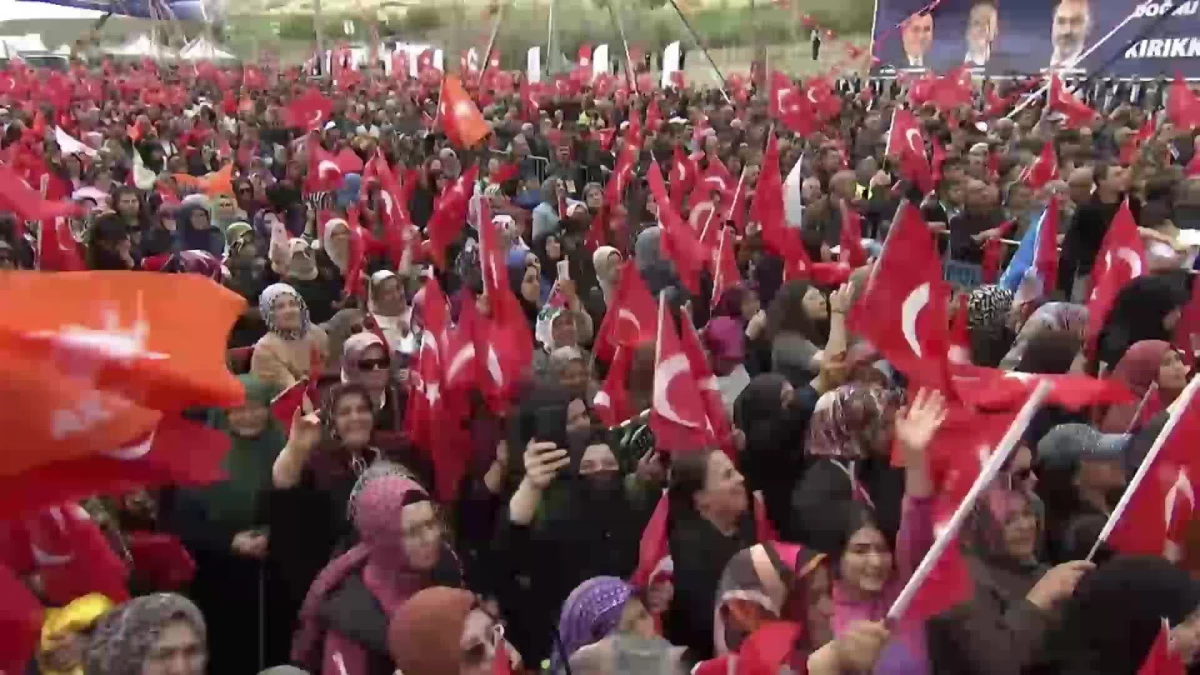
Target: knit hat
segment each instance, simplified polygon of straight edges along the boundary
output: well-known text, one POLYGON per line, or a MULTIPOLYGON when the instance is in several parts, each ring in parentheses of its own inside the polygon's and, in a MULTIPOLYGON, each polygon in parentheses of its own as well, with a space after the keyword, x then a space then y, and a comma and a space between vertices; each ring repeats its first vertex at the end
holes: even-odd
POLYGON ((1081 461, 1123 461, 1130 438, 1128 434, 1103 434, 1092 427, 1081 423, 1060 424, 1050 430, 1037 444, 1038 461, 1043 467, 1053 470, 1067 470, 1075 468, 1081 461))

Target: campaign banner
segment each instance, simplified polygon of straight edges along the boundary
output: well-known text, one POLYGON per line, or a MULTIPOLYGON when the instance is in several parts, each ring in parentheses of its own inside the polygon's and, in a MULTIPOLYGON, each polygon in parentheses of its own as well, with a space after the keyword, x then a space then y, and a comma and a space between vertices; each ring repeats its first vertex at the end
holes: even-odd
POLYGON ((967 63, 984 75, 1021 75, 1042 72, 1052 68, 1070 74, 1101 74, 1106 77, 1173 77, 1177 71, 1189 78, 1200 78, 1200 0, 942 0, 931 11, 922 12, 929 0, 876 0, 874 54, 879 60, 873 72, 884 74, 896 72, 945 71, 967 63))
POLYGON ((211 23, 219 20, 223 14, 223 0, 17 0, 21 2, 37 2, 94 11, 138 18, 162 20, 170 19, 211 23))

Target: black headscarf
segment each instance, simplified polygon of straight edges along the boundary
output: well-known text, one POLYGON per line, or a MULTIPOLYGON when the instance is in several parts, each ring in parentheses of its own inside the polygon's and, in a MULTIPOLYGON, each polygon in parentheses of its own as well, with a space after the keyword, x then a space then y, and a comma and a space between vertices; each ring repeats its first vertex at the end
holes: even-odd
POLYGON ((1200 589, 1188 573, 1162 558, 1137 556, 1116 559, 1087 574, 1061 608, 1061 619, 1058 630, 1047 637, 1048 657, 1026 671, 1027 675, 1046 673, 1062 675, 1136 675, 1159 632, 1164 617, 1171 626, 1178 625, 1200 605, 1200 589))
POLYGON ((768 515, 779 530, 788 530, 784 523, 790 512, 790 496, 793 488, 803 473, 804 459, 803 446, 813 405, 797 394, 787 408, 783 407, 781 393, 788 380, 778 373, 766 373, 754 377, 736 399, 733 408, 733 422, 746 436, 745 448, 737 459, 750 490, 762 490, 768 515))
POLYGON ((1170 341, 1171 336, 1163 325, 1163 319, 1186 301, 1186 295, 1175 277, 1160 275, 1147 275, 1132 280, 1119 291, 1105 320, 1098 339, 1096 362, 1089 364, 1089 372, 1095 372, 1099 362, 1107 363, 1110 369, 1115 367, 1126 350, 1135 343, 1145 340, 1159 340, 1170 341))

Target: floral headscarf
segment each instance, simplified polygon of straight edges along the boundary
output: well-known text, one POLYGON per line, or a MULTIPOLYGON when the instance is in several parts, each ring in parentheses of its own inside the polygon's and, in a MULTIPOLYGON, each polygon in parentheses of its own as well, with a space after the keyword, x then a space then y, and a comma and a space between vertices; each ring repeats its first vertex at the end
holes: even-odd
POLYGON ((896 391, 875 386, 848 384, 823 394, 817 402, 810 421, 808 451, 812 456, 851 460, 865 459, 871 454, 873 446, 882 435, 889 430, 900 403, 900 397, 896 391))
MULTIPOLYGON (((564 602, 558 629, 564 651, 569 657, 581 648, 599 641, 614 631, 619 622, 625 605, 633 595, 633 588, 620 578, 609 576, 599 576, 585 581, 575 588, 564 602)), ((550 673, 561 672, 561 657, 557 649, 553 655, 550 673)))
POLYGON ((172 593, 160 593, 135 598, 118 607, 102 619, 92 634, 85 657, 85 672, 89 675, 140 675, 149 652, 157 641, 162 630, 176 619, 186 621, 199 635, 203 644, 207 628, 200 610, 188 598, 172 593))
POLYGON ((999 286, 990 285, 979 287, 970 293, 967 310, 968 316, 968 326, 971 331, 982 331, 990 333, 997 333, 1003 328, 1014 299, 1014 292, 999 286))
POLYGON ((275 283, 264 289, 260 296, 259 303, 260 313, 270 332, 274 333, 284 340, 295 340, 303 338, 309 332, 310 322, 309 311, 303 297, 290 285, 283 283, 275 283), (283 330, 279 328, 275 320, 275 305, 282 296, 290 294, 298 301, 301 313, 301 323, 298 330, 283 330))
POLYGON ((1088 312, 1086 306, 1064 302, 1053 302, 1043 305, 1033 312, 1021 328, 1012 347, 1001 363, 1001 367, 1007 369, 1015 368, 1021 361, 1028 346, 1033 337, 1043 332, 1064 330, 1077 333, 1081 341, 1087 326, 1088 312))
POLYGON ((758 606, 776 619, 796 619, 784 615, 785 609, 793 606, 790 597, 793 591, 804 591, 804 584, 800 583, 827 561, 825 554, 793 544, 765 542, 740 551, 732 557, 725 567, 718 585, 714 621, 714 637, 718 654, 737 652, 746 637, 759 627, 742 625, 728 617, 725 610, 732 604, 740 602, 758 606))
POLYGON ((365 331, 350 336, 343 344, 340 366, 341 381, 345 383, 361 380, 358 362, 369 348, 376 345, 380 347, 387 353, 387 346, 382 338, 373 332, 365 331))

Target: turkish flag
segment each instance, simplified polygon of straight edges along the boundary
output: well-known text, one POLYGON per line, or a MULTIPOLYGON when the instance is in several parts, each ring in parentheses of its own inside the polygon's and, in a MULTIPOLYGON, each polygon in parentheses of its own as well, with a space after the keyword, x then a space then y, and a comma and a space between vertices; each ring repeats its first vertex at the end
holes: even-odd
POLYGON ((607 427, 614 427, 630 417, 635 412, 629 409, 627 390, 628 371, 632 361, 633 349, 618 346, 611 362, 605 379, 593 399, 593 408, 598 419, 607 427))
POLYGON ((37 239, 37 269, 44 271, 81 271, 87 268, 82 259, 81 245, 73 238, 68 218, 56 218, 41 221, 37 239))
POLYGON ((656 447, 667 452, 680 452, 705 448, 708 438, 708 419, 697 381, 688 358, 684 351, 673 319, 666 311, 666 297, 664 293, 659 299, 658 315, 658 335, 656 347, 652 400, 649 424, 655 438, 656 447))
POLYGON ((453 145, 466 148, 474 147, 490 133, 490 128, 465 89, 457 75, 449 74, 444 76, 439 103, 439 117, 442 128, 448 138, 453 145))
POLYGON ((1132 402, 1134 397, 1125 385, 1111 378, 1100 379, 1089 376, 1069 374, 1061 375, 1032 374, 964 364, 954 364, 951 368, 956 389, 964 402, 981 409, 993 411, 1014 409, 1020 407, 1040 382, 1047 381, 1052 385, 1046 399, 1047 403, 1073 411, 1077 411, 1089 406, 1107 406, 1132 402))
POLYGON ((310 88, 290 101, 284 111, 284 120, 289 127, 306 131, 319 130, 329 119, 332 112, 333 104, 331 100, 314 88, 310 88))
POLYGON ((849 203, 842 201, 840 205, 841 219, 838 260, 843 263, 855 268, 865 265, 868 259, 865 251, 862 246, 862 216, 855 211, 849 203))
POLYGON ((657 306, 638 270, 631 262, 625 262, 618 273, 619 279, 607 310, 597 331, 594 346, 596 357, 605 361, 612 361, 618 348, 623 347, 631 350, 646 341, 653 340, 657 334, 657 306))
POLYGON ((32 188, 8 165, 0 164, 0 184, 6 186, 0 192, 0 210, 8 211, 17 215, 21 221, 53 221, 58 218, 67 218, 82 215, 82 209, 72 201, 52 201, 44 199, 40 192, 32 188))
POLYGON ((708 354, 690 317, 684 314, 681 328, 682 348, 687 357, 693 376, 699 385, 699 391, 707 419, 707 428, 709 443, 722 449, 732 460, 736 461, 733 437, 733 429, 714 375, 708 361, 708 354))
POLYGON ((1021 173, 1020 180, 1026 184, 1035 191, 1042 189, 1046 184, 1059 178, 1059 162, 1052 142, 1045 142, 1039 155, 1032 164, 1021 173))
POLYGON ((669 173, 671 202, 682 207, 687 192, 695 183, 698 173, 698 167, 688 154, 683 150, 682 146, 677 144, 673 151, 671 168, 669 173))
POLYGON ((508 408, 510 402, 517 393, 516 389, 533 357, 533 338, 519 302, 511 287, 505 262, 507 252, 504 248, 500 228, 488 215, 487 202, 482 200, 480 207, 480 258, 484 271, 484 292, 488 300, 488 314, 479 324, 481 329, 474 334, 475 354, 477 358, 480 388, 491 408, 499 414, 508 408))
POLYGON ((948 362, 954 364, 971 364, 971 358, 968 319, 968 308, 969 294, 960 292, 956 296, 954 302, 954 310, 951 319, 947 357, 948 362))
POLYGON ((1192 450, 1194 440, 1200 432, 1200 408, 1193 394, 1195 387, 1190 384, 1176 404, 1180 406, 1168 419, 1155 443, 1161 445, 1156 453, 1150 451, 1142 462, 1149 462, 1139 483, 1129 485, 1132 492, 1125 510, 1121 513, 1107 540, 1109 545, 1123 554, 1162 556, 1175 563, 1182 559, 1187 526, 1197 511, 1194 479, 1200 478, 1200 460, 1192 450))
POLYGON ((379 183, 379 197, 383 204, 381 219, 384 231, 383 238, 389 261, 396 267, 400 266, 405 250, 409 251, 411 260, 415 260, 417 256, 415 247, 418 237, 406 206, 406 198, 407 194, 401 181, 391 170, 381 150, 377 150, 375 155, 365 164, 363 176, 364 181, 375 180, 379 183))
POLYGON ((205 485, 224 478, 223 461, 231 445, 227 435, 176 415, 167 415, 148 432, 83 456, 46 461, 19 473, 0 478, 0 517, 17 515, 35 509, 84 498, 96 494, 117 494, 140 488, 152 488, 169 485, 205 485))
POLYGON ((902 201, 880 255, 868 279, 866 289, 852 308, 849 317, 851 328, 868 339, 884 357, 907 375, 914 386, 938 389, 950 395, 946 358, 948 343, 946 308, 950 290, 942 278, 941 262, 930 231, 916 207, 907 201, 902 201))
POLYGON ((734 253, 733 246, 734 236, 729 228, 721 228, 718 238, 713 269, 713 290, 710 303, 711 307, 715 308, 724 292, 737 286, 741 281, 741 276, 734 253))
POLYGON ((304 179, 304 192, 308 194, 335 191, 341 186, 344 178, 344 173, 336 158, 321 145, 319 137, 314 133, 308 137, 305 143, 308 161, 307 169, 304 179))
POLYGON ((1197 349, 1200 345, 1195 338, 1200 334, 1200 274, 1192 282, 1189 302, 1183 309, 1172 339, 1172 344, 1174 348, 1181 351, 1184 362, 1190 367, 1194 365, 1196 360, 1195 356, 1197 349))
POLYGON ((904 109, 897 109, 894 114, 886 148, 886 155, 898 157, 901 174, 916 185, 924 193, 930 192, 934 187, 932 170, 925 149, 925 138, 921 130, 919 121, 912 112, 904 109))
POLYGON ((83 508, 75 504, 65 504, 45 509, 25 521, 35 565, 35 570, 41 581, 43 595, 52 606, 63 606, 78 597, 94 592, 103 594, 117 604, 129 598, 127 587, 129 569, 113 550, 104 534, 83 508))
POLYGON ((751 204, 749 218, 759 224, 764 245, 771 251, 783 259, 790 278, 807 278, 811 273, 812 262, 802 244, 797 233, 785 224, 783 183, 779 168, 777 139, 772 133, 768 138, 763 161, 763 168, 756 185, 755 195, 751 204))
POLYGON ((176 591, 185 587, 194 577, 196 566, 194 559, 176 536, 162 533, 142 531, 130 532, 126 541, 133 567, 139 578, 147 581, 152 588, 158 591, 176 591))
POLYGON ((658 209, 658 218, 662 231, 662 254, 673 262, 680 279, 686 288, 694 294, 698 295, 700 291, 700 273, 712 258, 710 249, 700 242, 694 229, 680 217, 669 197, 657 163, 652 163, 648 172, 648 184, 658 209))
POLYGON ((333 159, 343 175, 351 173, 362 173, 364 166, 364 162, 354 150, 348 147, 344 147, 333 159))
POLYGON ((1003 260, 1005 245, 1003 241, 1015 223, 1015 221, 1008 221, 998 226, 999 233, 996 237, 986 240, 982 245, 981 278, 984 284, 994 284, 999 277, 1001 264, 1003 260))
POLYGON ((968 64, 964 64, 936 79, 932 84, 929 99, 938 109, 945 112, 965 105, 970 106, 973 102, 973 89, 970 70, 968 64))
POLYGON ((435 201, 433 213, 426 225, 426 232, 428 236, 431 254, 436 265, 444 270, 446 266, 445 252, 448 246, 458 239, 466 222, 478 172, 478 164, 466 170, 453 182, 443 192, 435 201))
POLYGON ((38 600, 12 570, 0 564, 0 671, 12 673, 24 672, 28 667, 37 649, 39 637, 41 633, 45 610, 38 600))
POLYGON ((1200 100, 1183 79, 1182 74, 1177 72, 1175 78, 1169 87, 1166 108, 1168 117, 1174 126, 1181 129, 1190 130, 1200 125, 1200 100))
POLYGON ((438 415, 442 407, 442 395, 444 376, 440 342, 449 325, 449 310, 447 301, 436 278, 429 278, 423 287, 424 299, 421 306, 423 331, 421 345, 410 371, 413 384, 404 421, 404 431, 414 444, 427 450, 432 449, 438 423, 438 415))
POLYGON ((307 397, 311 404, 315 397, 309 397, 310 383, 307 377, 296 382, 276 395, 270 403, 270 410, 273 417, 281 424, 283 429, 289 430, 294 416, 299 411, 303 411, 303 404, 307 397))
POLYGON ((1138 675, 1184 675, 1187 671, 1186 665, 1177 653, 1172 652, 1170 644, 1170 630, 1165 617, 1160 631, 1138 671, 1138 675))
POLYGON ((1096 111, 1091 108, 1077 98, 1070 92, 1066 90, 1061 79, 1057 74, 1052 74, 1049 92, 1048 109, 1053 112, 1061 112, 1065 117, 1067 127, 1080 127, 1093 121, 1097 116, 1096 111))
POLYGON ((1125 200, 1111 222, 1095 260, 1091 274, 1091 293, 1088 303, 1087 345, 1094 350, 1095 343, 1110 308, 1121 288, 1131 280, 1142 275, 1146 267, 1144 247, 1127 200, 1125 200))

